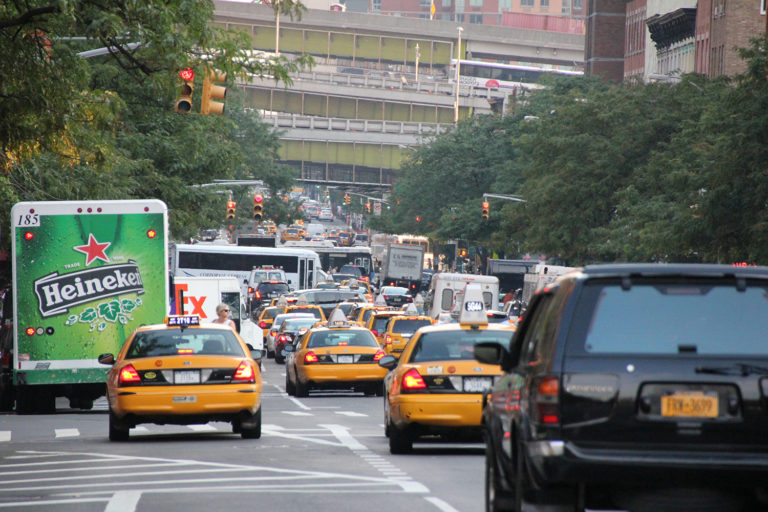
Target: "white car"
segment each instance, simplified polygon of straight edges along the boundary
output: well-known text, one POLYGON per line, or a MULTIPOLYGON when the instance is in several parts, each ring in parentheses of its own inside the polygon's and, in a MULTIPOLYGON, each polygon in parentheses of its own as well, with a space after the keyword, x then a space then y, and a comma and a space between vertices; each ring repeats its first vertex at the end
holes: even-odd
POLYGON ((334 220, 334 216, 331 210, 329 209, 323 209, 322 211, 321 209, 319 216, 318 215, 318 220, 323 221, 332 221, 334 220))

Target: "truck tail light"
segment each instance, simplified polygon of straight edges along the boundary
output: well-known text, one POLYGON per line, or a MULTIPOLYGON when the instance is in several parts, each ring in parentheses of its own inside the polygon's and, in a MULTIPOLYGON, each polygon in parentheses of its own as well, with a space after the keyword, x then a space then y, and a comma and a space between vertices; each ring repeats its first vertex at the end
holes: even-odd
POLYGON ((141 383, 141 378, 136 370, 132 364, 128 364, 128 365, 121 369, 119 376, 119 384, 132 384, 141 383))
POLYGON ((234 373, 233 380, 242 383, 255 383, 255 371, 253 367, 250 363, 246 361, 242 361, 237 368, 234 373))
POLYGON ((423 391, 427 389, 426 383, 423 378, 415 368, 414 368, 404 373, 402 380, 402 392, 412 392, 423 391))
POLYGON ((304 363, 307 364, 317 363, 318 362, 318 358, 316 354, 311 351, 309 351, 305 354, 304 359, 304 363))
POLYGON ((555 425, 559 424, 559 379, 556 377, 543 377, 534 388, 535 390, 532 398, 535 405, 536 421, 541 424, 548 425, 555 425))

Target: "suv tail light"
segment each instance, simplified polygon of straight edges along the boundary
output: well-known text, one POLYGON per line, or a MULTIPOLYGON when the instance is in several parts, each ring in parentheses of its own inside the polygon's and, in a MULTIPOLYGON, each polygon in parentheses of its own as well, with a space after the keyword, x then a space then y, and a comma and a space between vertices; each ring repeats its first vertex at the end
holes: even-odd
POLYGON ((256 291, 255 294, 255 298, 257 299, 261 299, 262 297, 261 293, 258 291, 256 291))
POLYGON ((402 380, 402 392, 414 392, 423 391, 427 389, 426 383, 423 378, 415 368, 414 368, 404 373, 402 380))
POLYGON ((535 414, 535 419, 538 423, 546 425, 556 425, 560 423, 559 408, 559 379, 556 377, 542 377, 534 387, 533 399, 535 414))
POLYGON ((306 364, 310 364, 318 362, 318 358, 316 354, 312 351, 308 351, 305 355, 304 359, 304 363, 306 364))
POLYGON ((243 361, 237 368, 233 377, 233 381, 244 383, 255 383, 255 371, 252 365, 248 361, 243 361))
POLYGON ((119 384, 136 384, 141 383, 141 378, 136 370, 131 363, 129 364, 120 371, 119 380, 119 384))

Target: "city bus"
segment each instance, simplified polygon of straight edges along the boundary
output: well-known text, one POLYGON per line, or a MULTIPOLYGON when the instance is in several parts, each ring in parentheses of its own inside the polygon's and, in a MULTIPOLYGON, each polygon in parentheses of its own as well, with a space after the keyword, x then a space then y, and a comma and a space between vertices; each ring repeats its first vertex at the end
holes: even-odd
MULTIPOLYGON (((516 89, 520 88, 537 89, 542 88, 541 79, 547 75, 583 76, 583 71, 568 69, 540 68, 516 64, 505 64, 461 59, 460 64, 460 78, 461 84, 492 89, 516 89)), ((455 73, 456 59, 451 59, 449 78, 454 79, 455 73)))
POLYGON ((314 242, 289 241, 284 244, 284 247, 308 249, 317 253, 320 259, 322 267, 326 271, 330 271, 333 267, 338 271, 343 266, 347 264, 363 267, 368 275, 374 267, 371 248, 366 246, 358 246, 340 247, 334 246, 330 241, 314 242))
POLYGON ((246 287, 249 276, 254 267, 272 266, 281 269, 285 272, 290 290, 313 288, 320 279, 321 262, 317 253, 311 250, 298 248, 276 248, 252 246, 185 244, 176 244, 170 251, 172 268, 175 276, 199 276, 203 277, 234 276, 246 287))

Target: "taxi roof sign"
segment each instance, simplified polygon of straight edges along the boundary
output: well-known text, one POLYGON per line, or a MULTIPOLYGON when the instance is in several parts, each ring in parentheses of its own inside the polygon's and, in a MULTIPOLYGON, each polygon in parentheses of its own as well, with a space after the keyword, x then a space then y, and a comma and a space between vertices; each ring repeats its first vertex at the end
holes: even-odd
POLYGON ((346 316, 341 309, 335 309, 331 314, 327 321, 328 327, 339 327, 348 325, 347 317, 346 316))
POLYGON ((417 307, 414 303, 409 303, 406 308, 405 307, 404 313, 408 315, 419 315, 420 313, 417 307))
POLYGON ((192 326, 200 326, 200 317, 197 315, 172 315, 167 317, 166 318, 166 325, 171 326, 179 326, 183 327, 192 326))
POLYGON ((386 301, 383 296, 382 294, 379 294, 374 301, 374 305, 379 306, 387 306, 386 301))
POLYGON ((301 294, 296 300, 295 305, 309 305, 308 299, 307 298, 305 294, 301 294))
POLYGON ((417 293, 414 299, 413 304, 418 305, 423 305, 425 301, 421 293, 417 293))
POLYGON ((286 296, 282 296, 280 297, 279 297, 276 303, 276 306, 283 307, 289 306, 286 298, 284 297, 286 296))
POLYGON ((485 310, 482 288, 479 284, 467 284, 464 291, 462 303, 460 308, 458 322, 463 325, 471 325, 474 329, 479 326, 488 324, 488 319, 485 310))

